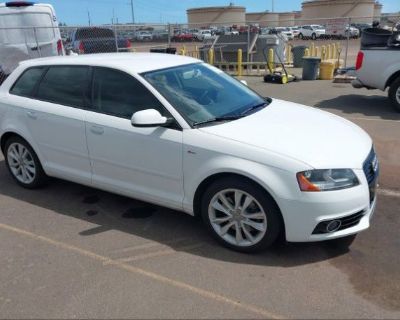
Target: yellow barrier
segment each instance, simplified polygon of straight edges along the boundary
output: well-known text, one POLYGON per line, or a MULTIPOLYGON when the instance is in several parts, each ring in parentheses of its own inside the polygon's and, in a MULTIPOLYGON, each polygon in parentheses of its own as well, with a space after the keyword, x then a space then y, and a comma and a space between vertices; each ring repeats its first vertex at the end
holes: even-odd
POLYGON ((275 69, 274 58, 274 51, 271 47, 271 49, 269 49, 268 54, 268 60, 267 62, 269 70, 271 71, 275 69))
POLYGON ((310 46, 310 54, 311 56, 315 56, 315 45, 313 41, 310 46))
POLYGON ((214 51, 213 49, 209 49, 208 56, 208 63, 212 65, 214 65, 214 51))
POLYGON ((305 51, 304 55, 305 57, 309 57, 310 55, 310 49, 306 48, 305 51))
POLYGON ((322 61, 320 65, 320 79, 323 80, 332 80, 334 76, 334 74, 335 64, 331 62, 326 61, 322 61))
POLYGON ((315 52, 314 56, 317 57, 319 57, 320 51, 319 52, 319 47, 317 47, 319 46, 315 47, 315 52))
POLYGON ((237 73, 238 77, 241 77, 243 72, 243 64, 242 66, 243 60, 243 54, 242 49, 238 49, 238 68, 237 73))
POLYGON ((322 46, 321 49, 321 59, 322 61, 326 60, 326 46, 322 46))

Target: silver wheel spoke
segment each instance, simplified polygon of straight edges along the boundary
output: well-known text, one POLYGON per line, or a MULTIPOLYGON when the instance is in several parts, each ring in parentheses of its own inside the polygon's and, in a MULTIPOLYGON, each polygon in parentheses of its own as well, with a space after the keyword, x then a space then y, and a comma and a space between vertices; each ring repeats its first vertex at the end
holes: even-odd
POLYGON ((212 205, 213 208, 217 210, 226 214, 226 215, 230 215, 229 210, 230 209, 225 207, 217 201, 214 201, 214 203, 212 205))
POLYGON ((265 218, 264 213, 260 212, 255 212, 257 213, 244 213, 243 216, 249 219, 263 219, 265 218))
POLYGON ((254 238, 253 237, 247 228, 246 225, 243 224, 243 222, 241 222, 242 229, 244 233, 246 238, 251 242, 254 242, 254 238))
POLYGON ((224 194, 220 194, 218 198, 224 205, 229 210, 233 209, 233 207, 231 203, 229 201, 224 194))
POLYGON ((240 223, 238 222, 237 221, 235 225, 236 233, 236 243, 239 244, 243 241, 243 239, 240 223))
POLYGON ((252 202, 252 199, 250 197, 246 196, 245 200, 242 207, 242 212, 245 212, 248 207, 252 202))
POLYGON ((236 222, 229 222, 229 223, 225 225, 225 226, 221 228, 220 233, 221 235, 225 235, 229 230, 235 223, 236 222))
POLYGON ((232 218, 229 216, 225 216, 227 217, 220 218, 216 218, 212 220, 212 222, 217 224, 221 224, 230 220, 232 218))
POLYGON ((35 163, 32 156, 27 148, 23 145, 19 143, 12 143, 8 149, 7 154, 8 163, 10 168, 11 172, 17 180, 23 183, 28 184, 32 182, 35 179, 36 171, 35 163))
POLYGON ((246 224, 259 231, 264 231, 264 229, 265 229, 263 224, 261 223, 257 223, 253 221, 249 220, 244 220, 243 223, 246 224))
POLYGON ((243 193, 239 191, 235 191, 234 196, 234 201, 235 201, 234 205, 234 209, 238 209, 240 207, 241 201, 243 194, 243 193))

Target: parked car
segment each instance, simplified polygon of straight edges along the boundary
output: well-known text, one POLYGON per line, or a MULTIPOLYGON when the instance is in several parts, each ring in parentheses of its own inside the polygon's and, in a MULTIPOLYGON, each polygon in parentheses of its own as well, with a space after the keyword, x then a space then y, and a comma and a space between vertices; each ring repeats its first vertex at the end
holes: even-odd
POLYGON ((80 54, 105 53, 117 52, 118 50, 114 32, 113 30, 108 28, 91 27, 77 28, 72 34, 70 44, 71 42, 71 48, 73 52, 80 54))
POLYGON ((15 2, 0 3, 0 26, 16 29, 0 29, 0 84, 17 66, 20 61, 39 57, 56 56, 65 54, 60 32, 54 8, 49 4, 35 4, 28 2, 15 1, 15 2), (33 28, 25 28, 28 26, 33 28))
POLYGON ((400 113, 400 35, 394 36, 393 45, 391 46, 384 45, 381 47, 367 47, 362 49, 358 54, 356 62, 356 75, 357 79, 352 82, 353 87, 357 88, 378 89, 384 91, 389 87, 388 94, 389 98, 396 110, 400 113))
POLYGON ((297 27, 287 27, 289 30, 290 31, 292 32, 294 38, 298 38, 298 37, 300 33, 299 28, 297 27))
POLYGON ((194 34, 195 38, 200 41, 211 39, 213 38, 213 36, 211 32, 211 30, 201 30, 197 32, 199 33, 194 34))
POLYGON ((132 44, 130 40, 122 37, 117 39, 118 52, 124 52, 131 51, 132 49, 132 44))
POLYGON ((367 28, 371 28, 372 26, 372 24, 360 23, 352 23, 351 26, 357 28, 359 31, 359 35, 361 36, 363 30, 367 28))
POLYGON ((194 41, 195 39, 194 35, 191 33, 182 32, 178 32, 177 34, 176 32, 172 38, 172 41, 179 42, 185 42, 194 41))
POLYGON ((20 186, 32 189, 44 184, 49 175, 146 201, 202 217, 209 231, 223 244, 230 248, 246 252, 264 249, 274 243, 280 235, 290 241, 297 242, 339 239, 348 245, 356 234, 368 228, 376 205, 376 186, 379 169, 371 138, 358 126, 335 115, 291 102, 262 97, 239 81, 202 61, 184 56, 146 53, 87 55, 25 61, 11 74, 0 89, 0 147, 5 156, 5 163, 12 177, 20 186))
POLYGON ((275 33, 278 34, 284 34, 288 41, 289 40, 294 40, 294 36, 292 32, 289 28, 283 27, 276 27, 275 29, 275 33))
POLYGON ((137 33, 136 31, 135 39, 139 41, 152 41, 153 39, 153 34, 151 32, 147 31, 138 31, 137 33))
POLYGON ((324 37, 326 33, 325 28, 319 25, 303 25, 305 26, 301 26, 299 30, 299 36, 298 34, 299 39, 312 38, 310 39, 315 40, 319 38, 324 38, 324 37))

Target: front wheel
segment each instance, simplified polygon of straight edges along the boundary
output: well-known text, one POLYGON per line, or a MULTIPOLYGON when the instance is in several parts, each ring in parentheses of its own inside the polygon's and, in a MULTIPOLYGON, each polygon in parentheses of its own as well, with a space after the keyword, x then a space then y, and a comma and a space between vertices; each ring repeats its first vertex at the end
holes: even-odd
POLYGON ((389 91, 389 98, 391 101, 396 110, 396 111, 400 112, 400 77, 398 77, 391 85, 389 91))
POLYGON ((304 38, 304 37, 302 33, 301 32, 298 36, 299 39, 303 40, 304 38))
POLYGON ((311 40, 316 40, 317 37, 315 33, 313 33, 311 37, 313 39, 311 40))
POLYGON ((242 252, 252 252, 264 250, 276 241, 282 229, 282 225, 279 208, 269 194, 255 184, 247 180, 234 177, 219 180, 212 184, 206 191, 202 199, 201 208, 202 216, 205 223, 209 230, 216 239, 225 246, 231 249, 242 252))

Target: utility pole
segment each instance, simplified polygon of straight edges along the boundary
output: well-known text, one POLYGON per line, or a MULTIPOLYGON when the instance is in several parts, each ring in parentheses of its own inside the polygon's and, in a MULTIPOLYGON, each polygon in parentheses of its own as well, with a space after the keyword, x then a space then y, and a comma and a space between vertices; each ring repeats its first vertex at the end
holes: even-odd
POLYGON ((134 9, 134 5, 133 0, 130 0, 131 11, 132 15, 132 23, 135 24, 135 20, 134 9))
POLYGON ((91 21, 90 12, 88 8, 87 10, 88 18, 88 23, 90 27, 91 25, 91 21))
POLYGON ((274 12, 274 0, 270 0, 272 1, 272 12, 274 12))

